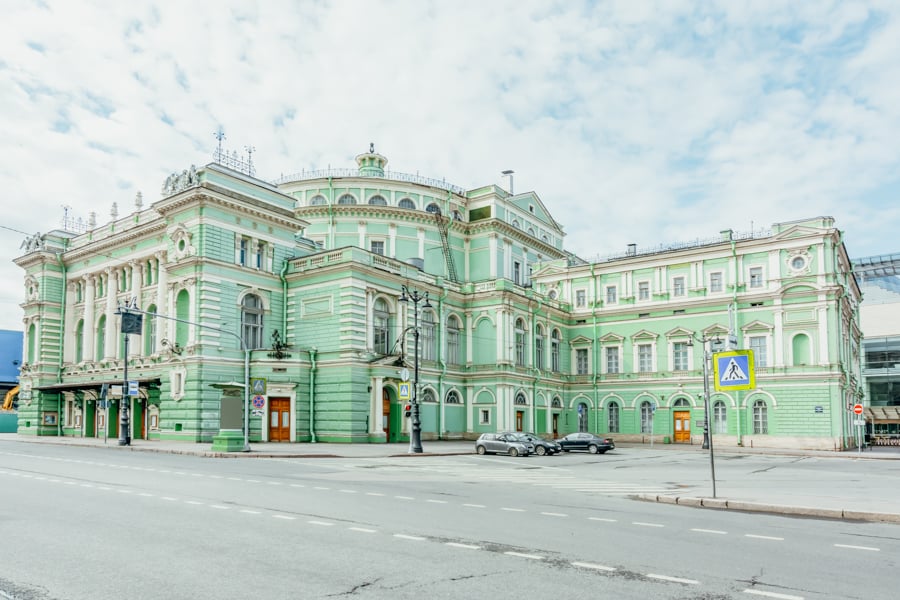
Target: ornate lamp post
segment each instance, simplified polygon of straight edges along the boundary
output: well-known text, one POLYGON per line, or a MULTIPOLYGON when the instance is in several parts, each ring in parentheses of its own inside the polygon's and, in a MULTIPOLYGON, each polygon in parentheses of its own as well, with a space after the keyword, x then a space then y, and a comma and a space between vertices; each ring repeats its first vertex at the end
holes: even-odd
POLYGON ((414 324, 411 328, 414 336, 414 374, 412 408, 411 449, 412 453, 422 453, 420 409, 418 400, 419 360, 419 336, 418 317, 419 303, 423 302, 422 308, 431 308, 428 298, 428 292, 422 293, 415 289, 410 291, 406 285, 401 285, 402 291, 399 302, 412 303, 414 316, 414 324))
MULTIPOLYGON (((710 345, 713 341, 720 342, 718 337, 709 338, 705 336, 698 340, 703 344, 703 390, 704 412, 705 416, 704 421, 704 435, 702 449, 709 449, 712 486, 712 497, 716 499, 716 484, 712 436, 710 430, 710 395, 709 372, 709 365, 712 358, 711 346, 710 345)), ((693 338, 689 343, 693 347, 693 338)))
POLYGON ((140 334, 142 325, 142 313, 135 308, 135 299, 131 300, 131 305, 119 305, 115 314, 121 316, 121 332, 124 336, 124 354, 123 387, 119 410, 119 432, 118 445, 127 446, 131 444, 130 419, 130 407, 131 397, 129 388, 128 371, 129 334, 140 334))

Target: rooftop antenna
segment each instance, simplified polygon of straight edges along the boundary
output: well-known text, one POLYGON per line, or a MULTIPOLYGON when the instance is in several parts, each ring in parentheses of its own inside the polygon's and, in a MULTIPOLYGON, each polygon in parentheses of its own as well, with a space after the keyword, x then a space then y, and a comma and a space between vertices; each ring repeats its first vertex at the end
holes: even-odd
POLYGON ((505 170, 500 173, 504 176, 509 178, 509 191, 510 195, 514 195, 513 182, 513 178, 514 170, 505 170))
POLYGON ((220 126, 215 133, 214 131, 214 137, 218 140, 217 154, 218 158, 222 156, 222 142, 226 137, 224 132, 220 126))

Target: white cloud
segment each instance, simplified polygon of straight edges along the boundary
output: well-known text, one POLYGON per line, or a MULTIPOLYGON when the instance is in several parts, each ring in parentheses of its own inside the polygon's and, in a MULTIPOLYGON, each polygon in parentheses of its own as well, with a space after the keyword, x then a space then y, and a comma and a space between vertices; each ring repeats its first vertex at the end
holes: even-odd
MULTIPOLYGON (((226 0, 214 3, 108 3, 69 1, 19 5, 7 11, 0 27, 0 128, 4 133, 0 183, 8 228, 30 233, 58 227, 64 204, 85 220, 93 210, 105 222, 114 201, 126 213, 139 189, 151 203, 167 173, 209 160, 219 125, 226 129, 228 149, 254 145, 258 174, 266 179, 312 167, 348 167, 370 141, 390 159, 389 168, 444 179, 469 188, 500 181, 499 170, 514 168, 517 191, 534 189, 568 232, 567 248, 585 256, 623 250, 629 242, 644 246, 713 236, 724 227, 742 230, 824 213, 835 217, 853 256, 897 252, 899 159, 894 149, 900 125, 900 12, 891 1, 791 3, 778 1, 660 2, 371 1, 246 3, 226 0)), ((24 236, 6 230, 0 246, 3 250, 0 328, 20 329, 21 271, 11 263, 24 236)))

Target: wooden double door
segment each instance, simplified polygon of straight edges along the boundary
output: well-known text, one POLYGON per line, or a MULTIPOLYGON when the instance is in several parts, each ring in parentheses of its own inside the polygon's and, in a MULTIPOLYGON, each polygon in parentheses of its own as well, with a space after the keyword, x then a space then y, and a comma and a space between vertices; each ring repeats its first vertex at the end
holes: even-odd
POLYGON ((290 442, 290 427, 291 421, 290 398, 269 398, 269 431, 268 440, 271 442, 290 442))
POLYGON ((674 425, 674 443, 691 443, 691 432, 690 411, 674 411, 673 415, 674 425))

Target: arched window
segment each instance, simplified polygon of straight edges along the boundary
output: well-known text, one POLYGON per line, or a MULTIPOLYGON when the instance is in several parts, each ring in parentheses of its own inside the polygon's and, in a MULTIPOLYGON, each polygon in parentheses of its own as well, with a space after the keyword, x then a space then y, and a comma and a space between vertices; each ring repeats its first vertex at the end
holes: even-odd
POLYGON ((460 348, 460 330, 459 319, 454 315, 450 315, 447 320, 446 336, 447 344, 447 363, 455 365, 461 364, 460 348))
POLYGON ((687 400, 686 399, 682 397, 683 398, 679 398, 674 402, 673 407, 676 408, 689 408, 689 404, 687 400))
POLYGON ((422 402, 433 403, 437 402, 433 389, 426 389, 423 393, 422 402))
POLYGON ((551 403, 551 407, 561 409, 562 407, 562 402, 560 398, 558 397, 554 397, 551 403))
POLYGON ((649 434, 652 433, 653 423, 653 412, 651 402, 645 400, 640 404, 641 424, 641 433, 645 433, 649 434))
POLYGON ((308 204, 311 206, 326 205, 327 201, 325 197, 321 194, 317 194, 310 199, 308 204))
POLYGON ((515 323, 515 360, 517 366, 525 366, 525 328, 524 321, 520 318, 518 318, 515 323))
POLYGON ((105 347, 106 325, 106 315, 101 315, 98 320, 96 334, 96 346, 95 359, 99 361, 105 357, 105 347))
POLYGON ((460 397, 456 391, 451 391, 447 393, 445 401, 446 404, 461 404, 460 397))
POLYGON ((378 298, 374 304, 373 325, 373 350, 377 353, 384 354, 388 354, 390 350, 389 345, 389 335, 390 315, 389 308, 386 301, 382 298, 378 298))
POLYGON ((535 333, 535 367, 539 369, 544 369, 544 331, 542 325, 537 325, 535 333))
POLYGON ((805 334, 797 334, 792 341, 792 349, 793 365, 796 366, 807 365, 811 364, 810 342, 809 337, 805 334))
POLYGON ((533 228, 529 227, 527 231, 529 235, 533 237, 535 236, 535 232, 533 228))
POLYGON ((398 202, 398 207, 406 209, 416 209, 416 205, 414 201, 409 198, 403 198, 398 202))
POLYGON ((527 405, 527 402, 525 397, 523 393, 520 392, 516 394, 515 399, 514 401, 515 405, 523 405, 521 406, 527 405))
POLYGON ((560 337, 559 330, 555 329, 552 331, 551 342, 551 370, 554 372, 559 372, 560 368, 560 337))
POLYGON ((426 212, 428 212, 434 214, 441 214, 441 211, 439 206, 435 203, 430 203, 426 208, 426 212))
POLYGON ((81 363, 84 359, 83 353, 84 349, 84 322, 83 319, 78 321, 75 333, 75 363, 81 363))
POLYGON ((768 434, 767 405, 763 400, 756 400, 754 403, 752 408, 753 412, 753 434, 768 434))
POLYGON ((157 319, 154 315, 157 311, 155 305, 151 305, 147 308, 147 312, 152 314, 144 315, 144 354, 148 356, 154 353, 157 345, 157 319))
POLYGON ((610 402, 607 407, 608 419, 608 431, 611 433, 619 433, 619 405, 615 402, 610 402))
POLYGON ((421 316, 421 337, 420 342, 421 356, 422 360, 431 361, 436 360, 436 337, 435 316, 433 311, 425 310, 421 316))
POLYGON ((588 408, 586 404, 582 402, 578 405, 577 410, 577 414, 578 432, 588 432, 588 408))
POLYGON ((512 223, 512 227, 519 229, 521 228, 519 223, 517 220, 513 220, 512 223))
POLYGON ((463 217, 460 211, 454 209, 453 214, 453 220, 456 221, 463 221, 463 217))
POLYGON ((246 348, 251 350, 258 349, 263 347, 263 319, 264 307, 259 296, 252 294, 248 294, 242 299, 241 308, 242 338, 246 348))
POLYGON ((356 199, 353 195, 349 194, 344 194, 339 197, 337 204, 342 205, 353 205, 357 203, 356 199))
POLYGON ((34 364, 35 361, 38 354, 36 351, 37 340, 36 335, 36 327, 34 323, 29 325, 27 337, 28 349, 27 360, 29 364, 34 364))
POLYGON ((713 406, 713 432, 717 434, 723 434, 727 433, 727 417, 726 406, 724 402, 718 399, 713 406))
POLYGON ((387 201, 383 196, 379 195, 375 195, 370 197, 368 201, 368 205, 379 205, 383 206, 387 205, 387 201))
POLYGON ((183 289, 176 295, 176 318, 180 320, 175 324, 175 344, 183 349, 188 344, 188 325, 186 322, 190 316, 190 296, 187 290, 183 289))

